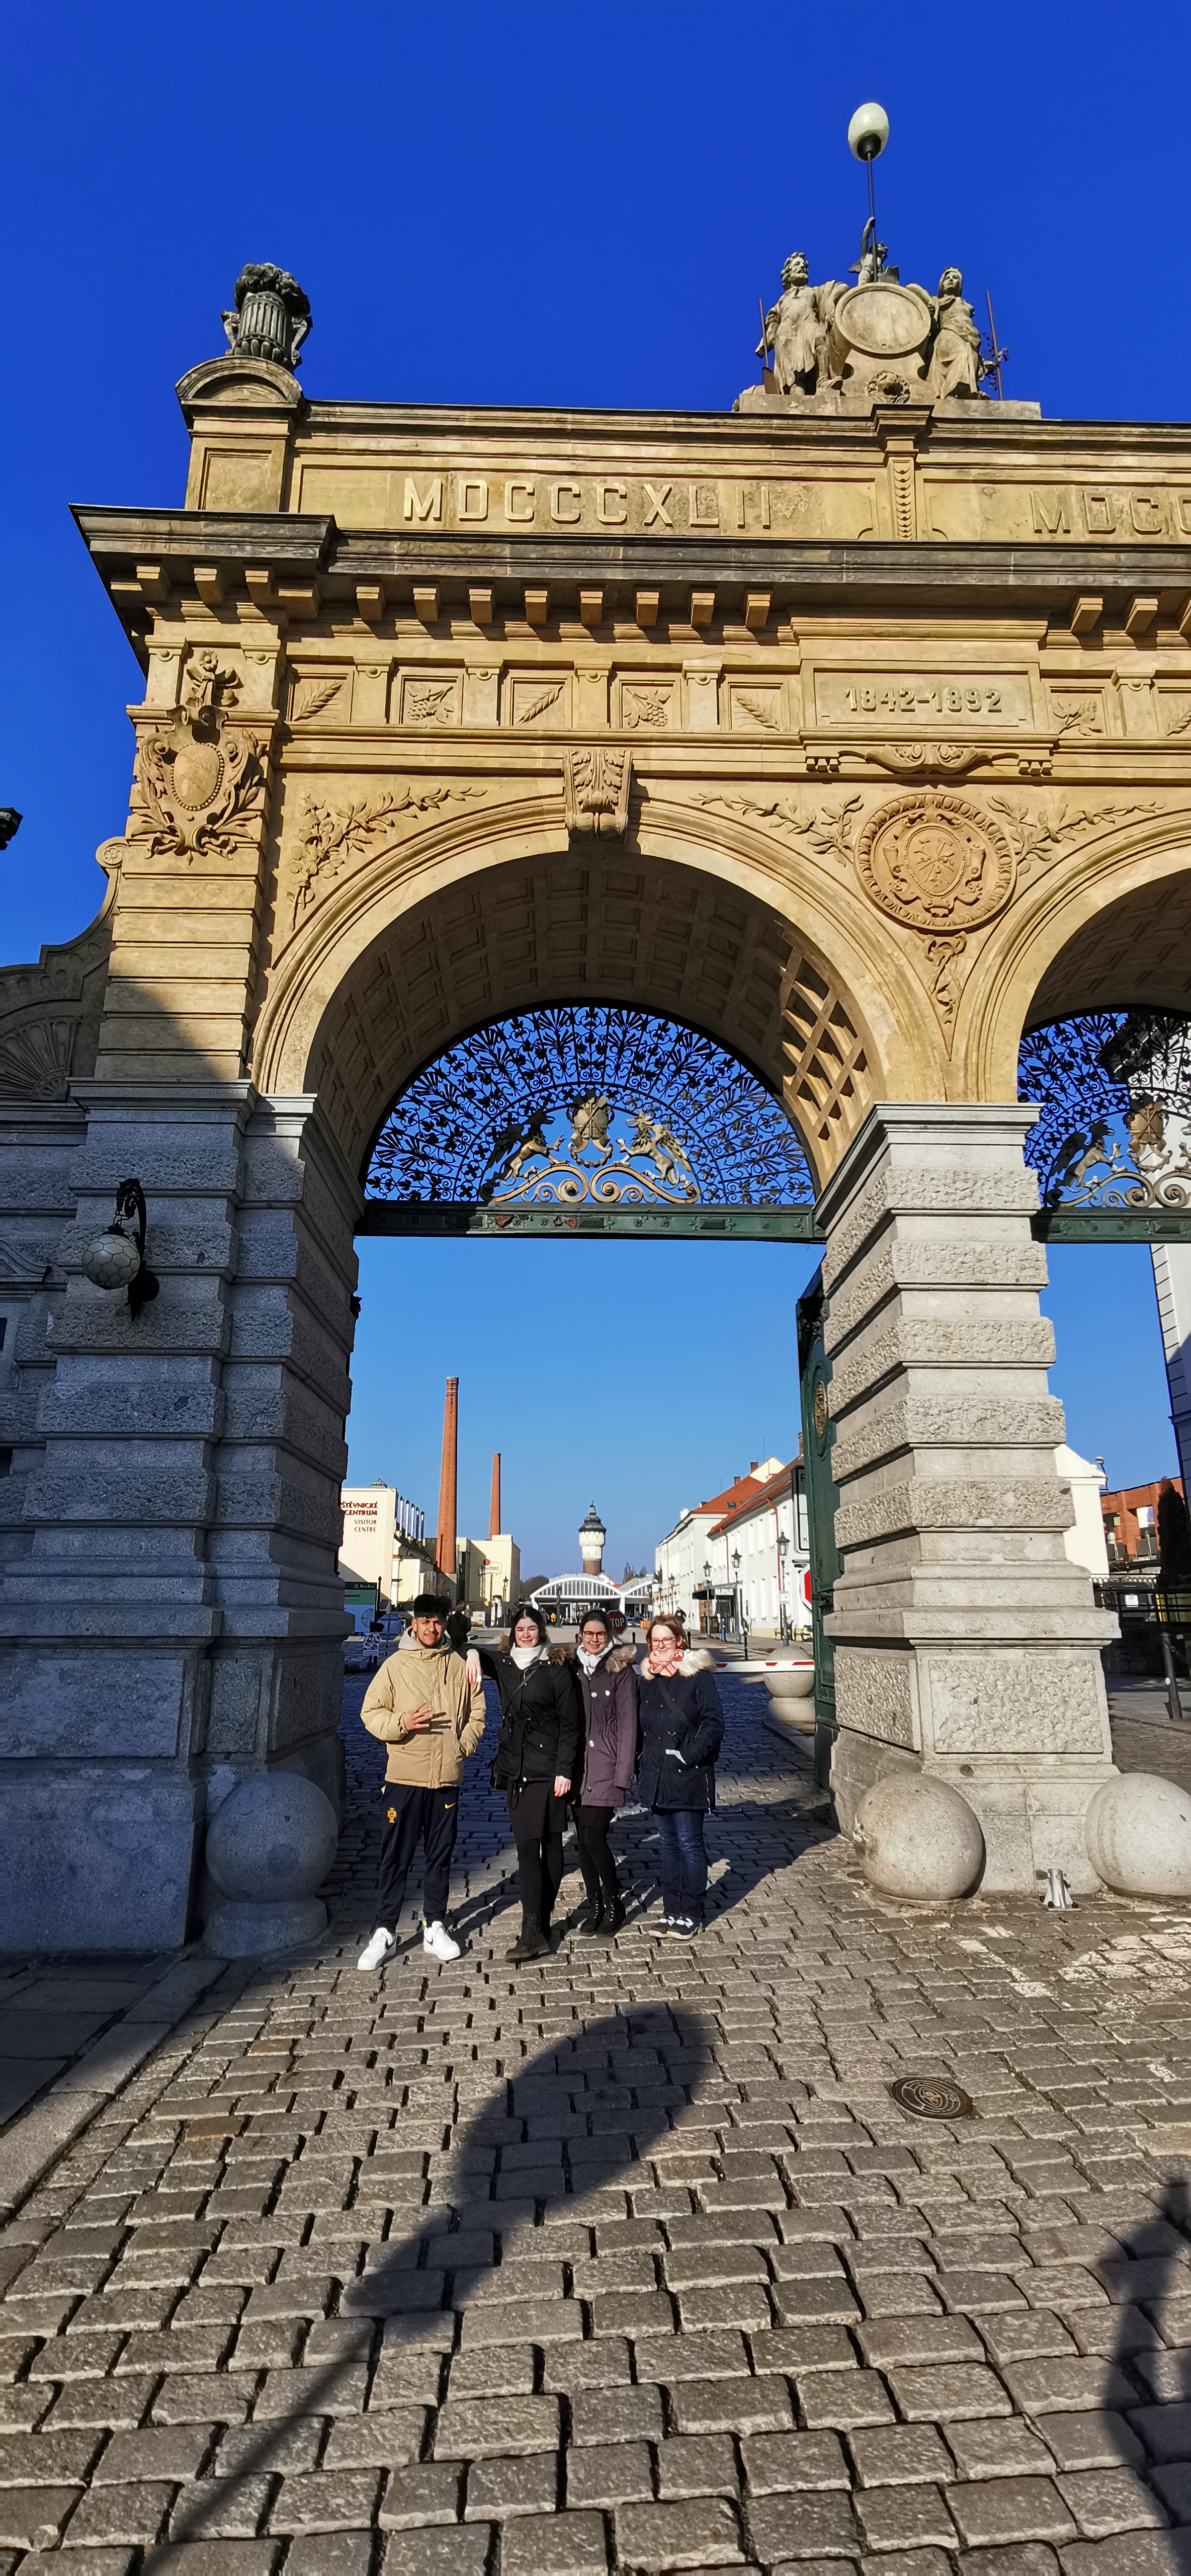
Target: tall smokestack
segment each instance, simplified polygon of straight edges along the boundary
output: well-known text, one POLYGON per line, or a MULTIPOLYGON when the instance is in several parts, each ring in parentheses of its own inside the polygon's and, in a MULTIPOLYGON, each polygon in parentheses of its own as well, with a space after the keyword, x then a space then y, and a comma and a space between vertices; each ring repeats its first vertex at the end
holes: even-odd
POLYGON ((437 1530, 436 1565, 453 1583, 456 1577, 458 1396, 458 1377, 448 1377, 446 1383, 437 1530))
POLYGON ((501 1534, 502 1523, 501 1518, 501 1452, 493 1453, 489 1537, 494 1538, 501 1534))

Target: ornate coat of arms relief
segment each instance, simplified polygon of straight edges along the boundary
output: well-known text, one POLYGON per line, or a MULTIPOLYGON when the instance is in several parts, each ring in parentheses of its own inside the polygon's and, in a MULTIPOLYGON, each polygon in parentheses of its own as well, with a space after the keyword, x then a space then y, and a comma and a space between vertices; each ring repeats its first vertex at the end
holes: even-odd
POLYGON ((867 821, 856 843, 856 865, 862 884, 873 903, 891 919, 921 932, 966 931, 990 920, 1012 898, 1016 866, 1007 838, 990 818, 960 796, 923 789, 877 809, 867 821))
POLYGON ((169 730, 150 735, 141 742, 133 809, 134 818, 149 826, 152 853, 167 852, 185 856, 189 864, 196 853, 227 854, 260 804, 264 780, 252 737, 229 730, 224 712, 240 693, 236 672, 220 668, 216 653, 206 649, 194 657, 187 669, 182 704, 169 730))

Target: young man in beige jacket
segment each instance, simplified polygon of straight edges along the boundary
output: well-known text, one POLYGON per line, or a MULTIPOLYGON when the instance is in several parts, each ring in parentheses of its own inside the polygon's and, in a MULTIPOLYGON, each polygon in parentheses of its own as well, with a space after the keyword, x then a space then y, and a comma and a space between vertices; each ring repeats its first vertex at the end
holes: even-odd
POLYGON ((376 1927, 358 1962, 359 1970, 373 1971, 396 1953, 395 1936, 410 1867, 420 1841, 424 1847, 424 1949, 442 1962, 457 1959, 461 1949, 445 1925, 463 1767, 482 1739, 487 1714, 482 1684, 469 1684, 466 1667, 444 1635, 444 1602, 433 1594, 420 1594, 412 1606, 412 1635, 381 1666, 366 1691, 360 1714, 365 1728, 388 1747, 376 1927))

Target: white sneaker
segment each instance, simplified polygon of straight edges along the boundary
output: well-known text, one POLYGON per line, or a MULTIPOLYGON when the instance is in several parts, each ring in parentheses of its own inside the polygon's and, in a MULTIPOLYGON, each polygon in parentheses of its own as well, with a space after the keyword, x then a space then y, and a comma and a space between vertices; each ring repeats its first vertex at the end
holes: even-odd
POLYGON ((395 1954, 397 1944, 392 1934, 383 1926, 376 1929, 358 1960, 357 1966, 360 1971, 373 1971, 395 1954))
POLYGON ((424 1925, 423 1938, 424 1951, 444 1962, 458 1959, 461 1954, 461 1946, 448 1932, 444 1922, 440 1920, 424 1925))

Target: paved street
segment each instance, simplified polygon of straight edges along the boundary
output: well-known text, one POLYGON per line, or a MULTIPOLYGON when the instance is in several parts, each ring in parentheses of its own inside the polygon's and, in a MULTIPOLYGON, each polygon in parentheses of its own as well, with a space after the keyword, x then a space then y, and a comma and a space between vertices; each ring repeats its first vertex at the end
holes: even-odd
POLYGON ((650 1941, 637 1926, 655 1894, 648 1818, 621 1825, 634 1917, 613 1946, 566 1936, 551 1961, 517 1972, 503 1958, 516 1920, 502 1808, 474 1763, 462 1820, 458 1917, 470 1946, 452 1968, 427 1961, 413 1929, 390 1970, 365 1979, 353 1962, 370 1924, 381 1752, 350 1723, 354 1801, 331 1932, 314 1953, 261 1970, 227 1969, 0 2236, 0 2576, 60 2565, 78 2576, 380 2576, 599 2576, 599 2571, 798 2566, 801 2576, 948 2576, 1144 2576, 1191 2561, 1191 1941, 1183 1909, 1085 1903, 1066 1916, 1017 1899, 913 1912, 870 1899, 844 1846, 824 1830, 804 1760, 760 1727, 764 1695, 732 1679, 711 1924, 697 1948, 650 1941), (948 2127, 903 2116, 886 2088, 901 2073, 953 2075, 976 2114, 948 2127))

